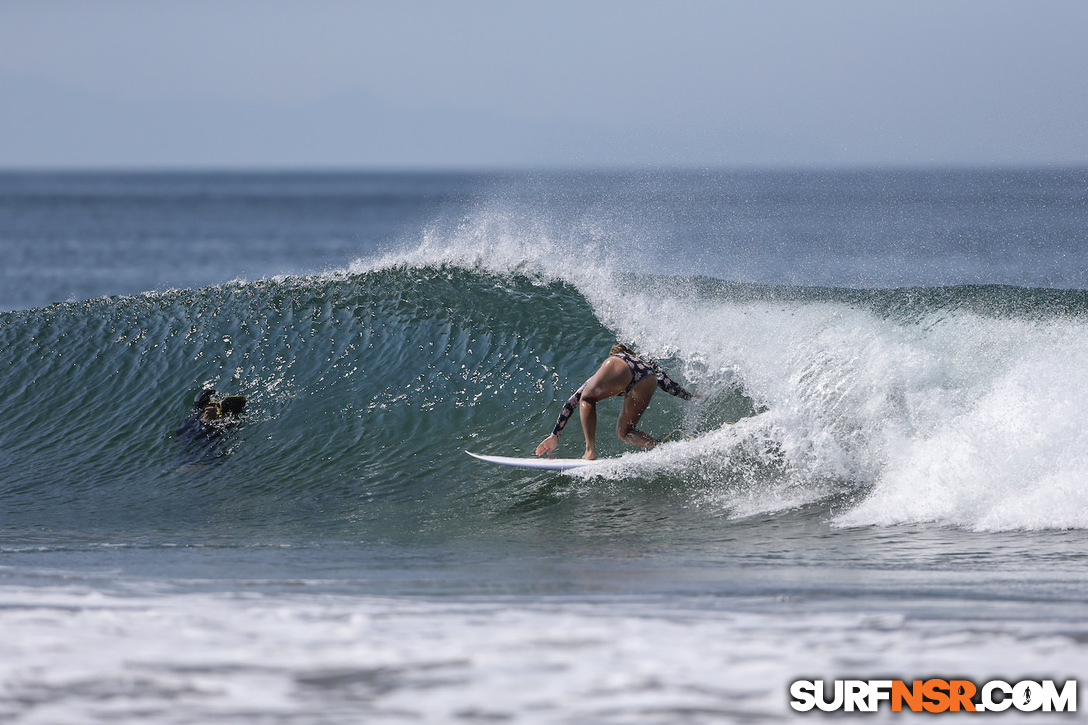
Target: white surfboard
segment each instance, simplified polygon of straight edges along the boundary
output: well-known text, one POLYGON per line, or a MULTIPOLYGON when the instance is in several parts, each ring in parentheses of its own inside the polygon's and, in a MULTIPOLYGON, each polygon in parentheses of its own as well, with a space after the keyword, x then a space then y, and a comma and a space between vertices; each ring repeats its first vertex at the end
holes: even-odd
POLYGON ((601 460, 594 460, 559 458, 524 458, 500 456, 480 455, 470 451, 466 451, 470 456, 486 462, 507 466, 530 469, 562 471, 601 463, 601 460))

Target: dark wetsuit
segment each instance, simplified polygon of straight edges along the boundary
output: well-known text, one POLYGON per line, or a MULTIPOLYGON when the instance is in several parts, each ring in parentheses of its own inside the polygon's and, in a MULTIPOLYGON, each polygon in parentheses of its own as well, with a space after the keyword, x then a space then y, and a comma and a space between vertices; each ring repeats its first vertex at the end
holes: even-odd
POLYGON ((181 423, 175 431, 175 436, 184 445, 175 457, 176 465, 184 467, 197 467, 223 461, 229 453, 226 436, 227 431, 237 424, 237 417, 221 417, 210 421, 202 419, 205 411, 198 409, 181 423))
MULTIPOLYGON (((657 386, 669 394, 688 400, 692 398, 692 394, 677 383, 669 378, 665 372, 655 365, 647 362, 636 356, 624 353, 619 353, 609 356, 619 358, 627 364, 632 374, 632 380, 621 394, 626 396, 638 382, 651 375, 657 376, 657 386)), ((585 386, 585 382, 567 401, 564 405, 552 433, 558 437, 573 413, 579 404, 585 386)))
POLYGON ((224 432, 222 428, 209 423, 202 420, 202 411, 197 411, 182 422, 177 429, 175 433, 177 437, 190 441, 207 440, 219 437, 224 432))

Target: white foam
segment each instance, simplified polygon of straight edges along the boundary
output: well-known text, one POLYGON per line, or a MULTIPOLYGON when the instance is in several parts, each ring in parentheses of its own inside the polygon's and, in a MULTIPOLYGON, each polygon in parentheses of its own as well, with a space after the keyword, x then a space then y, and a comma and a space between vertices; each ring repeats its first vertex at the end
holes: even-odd
POLYGON ((997 677, 1010 681, 1047 673, 1059 678, 1088 670, 1088 650, 1076 641, 1085 629, 1051 622, 920 620, 889 612, 829 613, 784 606, 771 600, 742 612, 614 600, 604 602, 524 601, 478 602, 320 595, 174 594, 126 596, 58 588, 4 588, 1 609, 0 714, 23 725, 109 721, 113 723, 294 722, 454 722, 477 719, 504 719, 536 723, 689 721, 724 721, 789 718, 788 685, 798 678, 966 676, 978 682, 997 677))
MULTIPOLYGON (((780 455, 789 474, 773 491, 763 491, 771 511, 803 480, 813 492, 835 481, 873 489, 866 501, 837 519, 843 526, 928 521, 989 530, 1088 527, 1088 426, 1088 331, 1079 320, 1040 321, 989 318, 969 313, 941 314, 913 323, 891 321, 859 309, 824 303, 764 304, 702 303, 696 315, 686 311, 691 301, 648 299, 630 332, 659 349, 675 351, 680 358, 701 358, 710 372, 693 382, 696 388, 731 364, 745 391, 768 410, 741 430, 750 437, 707 439, 712 446, 719 443, 718 460, 733 456, 744 439, 750 449, 761 438, 767 462, 780 455), (651 304, 665 314, 649 315, 651 304), (683 325, 669 324, 670 319, 686 319, 683 325)), ((752 510, 733 500, 737 512, 752 510)))
MULTIPOLYGON (((996 378, 982 396, 948 418, 932 433, 906 442, 885 469, 874 492, 864 503, 838 520, 847 525, 934 521, 985 530, 1068 528, 1088 528, 1088 426, 1083 425, 1088 406, 1088 347, 1080 330, 1067 329, 1062 340, 1028 340, 1029 349, 996 378)), ((1034 330, 1020 331, 1028 339, 1034 330)))

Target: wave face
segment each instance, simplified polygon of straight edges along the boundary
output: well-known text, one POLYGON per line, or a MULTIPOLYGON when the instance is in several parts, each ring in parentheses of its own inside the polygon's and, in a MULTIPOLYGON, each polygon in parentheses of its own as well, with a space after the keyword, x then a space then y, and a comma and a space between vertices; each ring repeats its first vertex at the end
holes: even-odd
MULTIPOLYGON (((415 249, 332 273, 64 304, 0 315, 0 351, 5 379, 0 399, 9 421, 0 431, 0 475, 5 500, 0 525, 10 528, 169 530, 194 526, 285 527, 372 539, 533 536, 538 522, 560 506, 565 525, 592 531, 667 515, 694 529, 753 514, 830 516, 841 527, 930 522, 982 530, 1088 528, 1088 427, 1088 293, 991 286, 873 291, 732 284, 713 279, 634 273, 590 247, 569 248, 551 240, 515 241, 484 225, 431 236, 415 249), (632 342, 703 398, 688 404, 659 392, 643 423, 657 437, 679 427, 692 436, 584 473, 560 476, 497 471, 466 457, 462 449, 526 456, 550 429, 563 399, 592 372, 616 338, 632 342), (189 450, 173 433, 202 385, 250 398, 246 419, 210 452, 189 450)), ((607 425, 619 404, 602 402, 601 456, 626 453, 607 425)), ((564 435, 560 455, 579 455, 580 435, 575 421, 564 435)))

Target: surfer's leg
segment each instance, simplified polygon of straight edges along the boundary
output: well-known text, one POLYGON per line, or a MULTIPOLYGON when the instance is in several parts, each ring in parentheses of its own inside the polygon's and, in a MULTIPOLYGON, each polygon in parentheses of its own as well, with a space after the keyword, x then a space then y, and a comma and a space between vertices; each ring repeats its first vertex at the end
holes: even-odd
POLYGON ((589 460, 595 460, 595 438, 597 417, 596 412, 596 402, 587 400, 583 397, 579 405, 580 418, 585 439, 585 451, 583 458, 589 460))
POLYGON ((657 387, 656 377, 650 376, 639 381, 624 399, 623 407, 617 423, 617 436, 626 443, 646 449, 652 449, 656 442, 652 437, 645 433, 636 429, 639 420, 646 409, 657 387))
POLYGON ((583 458, 590 460, 595 460, 595 440, 597 416, 596 411, 596 402, 622 393, 632 377, 627 365, 623 360, 611 356, 602 364, 598 370, 583 386, 579 410, 586 446, 583 458))

